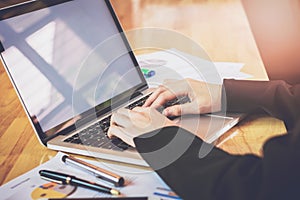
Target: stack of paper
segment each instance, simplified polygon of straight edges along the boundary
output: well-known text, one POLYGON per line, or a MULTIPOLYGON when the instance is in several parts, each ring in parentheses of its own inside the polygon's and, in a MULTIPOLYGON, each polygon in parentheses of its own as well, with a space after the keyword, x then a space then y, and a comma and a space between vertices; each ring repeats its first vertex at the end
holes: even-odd
POLYGON ((241 68, 245 65, 241 63, 223 62, 212 62, 208 60, 197 57, 180 51, 175 49, 169 49, 171 50, 159 51, 154 53, 139 55, 137 59, 141 67, 144 68, 155 71, 156 75, 147 79, 149 85, 154 87, 163 83, 167 79, 179 79, 190 78, 203 81, 210 83, 217 83, 221 84, 225 78, 244 79, 252 77, 251 75, 241 72, 241 68))

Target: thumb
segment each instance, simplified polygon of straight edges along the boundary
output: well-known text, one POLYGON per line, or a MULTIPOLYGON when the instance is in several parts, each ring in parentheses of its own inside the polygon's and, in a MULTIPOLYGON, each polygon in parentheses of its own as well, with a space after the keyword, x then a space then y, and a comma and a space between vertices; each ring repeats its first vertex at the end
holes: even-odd
POLYGON ((182 105, 176 105, 169 107, 166 108, 163 112, 164 115, 169 116, 178 116, 188 114, 194 114, 198 113, 197 111, 197 107, 195 106, 193 102, 189 102, 191 103, 180 104, 182 105))

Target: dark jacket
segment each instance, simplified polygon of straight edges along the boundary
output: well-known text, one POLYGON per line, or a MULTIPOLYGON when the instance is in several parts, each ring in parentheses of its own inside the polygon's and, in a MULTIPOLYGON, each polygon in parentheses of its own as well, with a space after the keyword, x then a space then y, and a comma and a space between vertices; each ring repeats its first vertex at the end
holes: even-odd
POLYGON ((263 110, 272 116, 276 117, 284 121, 289 133, 283 135, 271 138, 263 145, 263 156, 259 157, 252 155, 232 155, 206 143, 186 130, 176 127, 166 127, 161 130, 146 134, 134 139, 137 149, 148 163, 159 175, 178 195, 184 199, 199 199, 208 200, 212 199, 233 200, 276 199, 300 199, 300 85, 291 86, 282 81, 275 81, 261 82, 247 81, 225 80, 224 87, 226 92, 227 106, 227 111, 240 112, 251 112, 258 109, 263 110), (204 157, 198 153, 207 148, 209 153, 204 157), (180 155, 175 151, 181 151, 180 155))

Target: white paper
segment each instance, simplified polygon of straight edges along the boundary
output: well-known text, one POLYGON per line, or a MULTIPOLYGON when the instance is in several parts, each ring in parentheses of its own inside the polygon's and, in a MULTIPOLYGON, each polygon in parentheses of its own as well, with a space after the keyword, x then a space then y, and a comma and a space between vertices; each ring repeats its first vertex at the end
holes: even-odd
MULTIPOLYGON (((96 160, 85 160, 85 161, 113 172, 122 176, 125 178, 125 187, 115 187, 112 185, 99 179, 92 175, 81 170, 68 165, 62 162, 61 159, 64 154, 59 152, 54 158, 32 170, 0 187, 0 193, 1 199, 19 200, 21 196, 21 200, 31 200, 31 194, 34 189, 48 182, 40 178, 39 174, 39 170, 49 170, 56 171, 76 176, 76 177, 95 182, 104 185, 118 189, 121 192, 122 196, 133 197, 137 197, 146 196, 150 199, 160 199, 158 195, 154 195, 158 188, 164 188, 169 189, 169 188, 154 171, 114 164, 110 164, 99 162, 96 160)), ((77 187, 75 192, 67 197, 69 198, 92 197, 110 197, 111 195, 83 188, 77 187)))
POLYGON ((243 63, 223 62, 212 62, 180 51, 176 49, 169 49, 171 50, 160 51, 148 54, 145 54, 137 56, 137 59, 141 67, 144 68, 155 71, 156 75, 147 79, 149 86, 154 87, 160 85, 167 79, 176 79, 178 80, 186 78, 190 78, 203 81, 210 83, 216 83, 221 84, 225 78, 227 79, 231 78, 236 79, 246 79, 252 77, 251 75, 241 72, 241 70, 244 65, 243 63))

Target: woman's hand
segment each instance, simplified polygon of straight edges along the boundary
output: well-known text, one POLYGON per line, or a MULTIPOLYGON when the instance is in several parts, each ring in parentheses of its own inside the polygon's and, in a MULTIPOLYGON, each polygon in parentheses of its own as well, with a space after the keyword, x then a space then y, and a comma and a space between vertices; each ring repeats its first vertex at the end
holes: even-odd
POLYGON ((123 108, 120 109, 112 115, 111 121, 111 125, 108 131, 108 136, 111 137, 115 136, 119 138, 131 146, 135 147, 133 139, 145 133, 149 132, 168 126, 176 126, 176 124, 160 113, 154 108, 147 108, 137 107, 132 110, 127 109, 123 108))
POLYGON ((180 81, 176 80, 166 81, 163 85, 159 86, 147 100, 143 106, 144 107, 149 107, 157 108, 163 105, 167 102, 177 97, 182 96, 188 96, 191 102, 180 105, 176 105, 166 108, 163 112, 164 115, 169 116, 177 116, 187 114, 200 114, 207 113, 216 112, 221 110, 222 85, 215 84, 211 84, 191 79, 185 79, 180 81))

